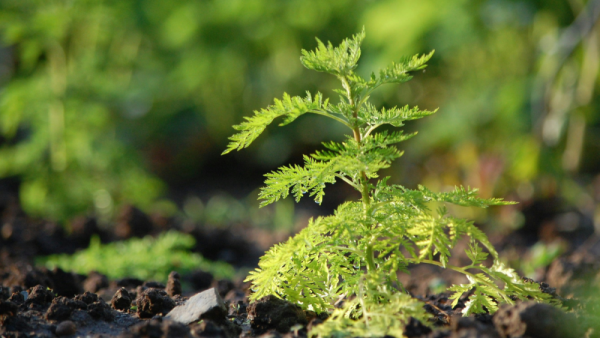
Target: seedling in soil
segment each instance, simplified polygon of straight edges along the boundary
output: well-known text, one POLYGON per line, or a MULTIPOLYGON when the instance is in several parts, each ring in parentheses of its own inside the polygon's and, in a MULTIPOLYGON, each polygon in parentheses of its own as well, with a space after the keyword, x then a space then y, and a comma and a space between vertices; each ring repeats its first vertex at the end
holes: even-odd
POLYGON ((403 154, 394 145, 413 137, 416 133, 377 131, 380 126, 402 127, 406 121, 423 118, 436 112, 408 106, 378 109, 368 101, 371 93, 381 85, 407 82, 414 72, 424 69, 433 52, 404 59, 364 79, 354 72, 361 54, 360 45, 365 36, 364 31, 334 47, 317 39, 318 47, 313 51, 302 51, 301 62, 306 68, 331 74, 341 81, 340 101, 334 105, 320 93, 303 97, 284 95, 282 100, 276 99, 273 105, 261 110, 234 127, 239 132, 229 138, 231 142, 223 154, 248 147, 276 118, 283 117, 282 125, 289 124, 303 114, 311 113, 330 118, 348 127, 349 133, 345 142, 323 142, 324 149, 304 158, 304 166, 285 166, 269 174, 259 196, 264 206, 285 198, 291 193, 297 202, 306 195, 321 203, 326 185, 341 180, 360 192, 362 200, 340 204, 333 215, 310 221, 307 227, 284 243, 273 246, 260 260, 259 266, 246 280, 253 283, 251 301, 272 294, 299 305, 306 310, 331 313, 329 318, 310 332, 320 336, 402 336, 403 328, 411 316, 426 323, 427 315, 421 303, 408 295, 397 277, 398 273, 406 272, 408 264, 430 264, 465 274, 470 283, 448 287, 455 307, 463 293, 471 292, 462 314, 495 313, 500 303, 513 303, 518 299, 548 300, 549 296, 541 292, 537 284, 524 280, 498 260, 498 255, 485 234, 470 221, 450 216, 444 206, 433 212, 427 207, 430 202, 441 202, 464 206, 485 208, 489 206, 512 204, 498 198, 484 199, 477 196, 477 190, 457 186, 454 191, 435 193, 422 186, 412 190, 400 185, 387 184, 389 177, 379 178, 378 171, 387 167, 403 154), (466 253, 471 260, 468 266, 456 266, 448 264, 452 247, 465 235, 471 240, 466 253), (493 263, 489 267, 484 263, 489 255, 493 263), (335 302, 344 304, 338 308, 334 307, 335 302))
POLYGON ((144 279, 164 280, 170 271, 176 270, 185 273, 199 268, 212 274, 219 278, 231 278, 234 274, 234 268, 227 263, 210 261, 198 254, 189 251, 196 245, 193 236, 174 231, 168 231, 155 238, 148 236, 144 238, 132 238, 125 241, 102 244, 98 236, 92 237, 89 248, 78 252, 73 255, 61 254, 37 258, 37 264, 46 266, 51 269, 57 266, 67 271, 74 271, 80 273, 87 273, 93 270, 106 275, 111 278, 120 278, 128 276, 144 279))

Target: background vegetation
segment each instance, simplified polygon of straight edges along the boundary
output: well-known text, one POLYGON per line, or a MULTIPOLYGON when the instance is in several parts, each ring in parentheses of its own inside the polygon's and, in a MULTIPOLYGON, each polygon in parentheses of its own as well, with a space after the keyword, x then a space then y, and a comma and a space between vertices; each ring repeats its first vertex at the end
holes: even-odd
POLYGON ((38 258, 36 263, 46 266, 51 269, 58 266, 65 270, 85 274, 95 271, 103 274, 112 279, 127 277, 134 277, 142 280, 167 281, 167 277, 171 271, 176 271, 182 274, 187 274, 198 269, 210 273, 219 279, 224 278, 232 279, 234 275, 234 267, 224 262, 215 262, 204 259, 201 255, 189 252, 195 244, 195 240, 192 236, 173 231, 167 231, 154 238, 149 236, 142 238, 131 238, 125 241, 102 244, 99 237, 93 237, 88 248, 73 255, 59 254, 38 258), (122 259, 127 256, 127 260, 122 259))
MULTIPOLYGON (((0 10, 0 177, 17 179, 22 205, 29 214, 62 221, 81 214, 93 214, 108 223, 123 204, 134 204, 146 211, 173 214, 179 205, 188 217, 205 220, 232 217, 242 218, 251 209, 238 202, 262 184, 262 174, 282 164, 301 161, 300 155, 318 146, 321 141, 343 136, 334 124, 308 116, 287 127, 269 129, 249 151, 220 158, 232 126, 285 92, 300 96, 304 90, 335 86, 327 76, 303 69, 298 60, 301 48, 314 49, 316 36, 336 43, 365 27, 367 34, 360 69, 378 69, 403 56, 437 50, 425 74, 402 86, 385 88, 373 98, 376 105, 418 105, 424 109, 441 108, 434 118, 424 119, 414 126, 423 133, 406 143, 407 156, 390 169, 402 184, 413 187, 420 182, 438 192, 459 183, 480 188, 483 197, 502 196, 523 202, 560 196, 600 224, 600 125, 598 85, 600 43, 596 1, 570 0, 426 0, 420 1, 398 0, 363 1, 355 0, 221 0, 217 1, 115 0, 2 0, 0 10)), ((518 206, 498 214, 494 221, 514 228, 523 222, 518 206)), ((355 195, 335 186, 324 203, 325 209, 355 195)), ((487 214, 464 215, 482 220, 487 214)), ((292 213, 285 205, 278 215, 292 213)))

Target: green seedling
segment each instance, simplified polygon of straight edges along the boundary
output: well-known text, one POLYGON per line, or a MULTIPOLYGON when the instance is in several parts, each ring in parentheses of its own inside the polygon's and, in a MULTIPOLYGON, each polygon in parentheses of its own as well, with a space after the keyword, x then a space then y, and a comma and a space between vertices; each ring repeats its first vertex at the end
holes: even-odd
POLYGON ((150 279, 160 281, 165 281, 169 273, 174 270, 184 274, 199 269, 212 273, 217 278, 232 278, 235 272, 233 267, 227 263, 210 261, 198 254, 190 251, 196 245, 193 236, 174 231, 168 231, 155 238, 149 236, 142 238, 132 238, 125 241, 102 244, 97 236, 93 237, 89 246, 86 250, 79 251, 72 255, 62 254, 36 258, 36 263, 50 268, 59 267, 67 271, 74 271, 78 273, 86 274, 93 270, 106 275, 112 279, 127 277, 135 277, 144 280, 150 279))
POLYGON ((432 202, 449 203, 461 206, 485 208, 489 206, 511 204, 498 198, 484 199, 477 196, 476 190, 460 187, 448 192, 434 193, 421 185, 415 190, 387 183, 390 177, 380 178, 377 171, 388 167, 403 154, 394 145, 413 137, 417 133, 405 134, 401 131, 378 131, 380 126, 402 127, 406 121, 423 118, 436 112, 408 106, 378 109, 368 101, 371 93, 381 85, 407 82, 416 71, 424 69, 433 52, 404 59, 364 79, 354 72, 361 54, 360 45, 365 35, 363 31, 335 47, 317 40, 319 46, 313 51, 302 51, 301 62, 306 68, 331 74, 341 81, 339 103, 333 104, 320 93, 303 97, 284 95, 282 100, 276 99, 273 105, 261 110, 234 127, 239 132, 230 137, 230 143, 224 153, 247 148, 276 118, 283 117, 282 125, 288 124, 304 114, 313 113, 335 120, 348 128, 349 133, 345 141, 323 143, 324 149, 304 158, 304 166, 285 166, 269 174, 259 196, 264 206, 285 198, 291 193, 297 201, 306 195, 321 203, 326 185, 344 181, 360 193, 361 200, 341 204, 333 215, 311 220, 306 228, 285 243, 274 245, 261 259, 258 267, 246 280, 252 282, 252 301, 271 294, 297 304, 307 310, 330 313, 329 319, 311 330, 311 336, 402 336, 403 328, 411 316, 426 323, 428 317, 421 303, 408 295, 397 277, 399 273, 408 273, 408 264, 429 264, 452 270, 465 275, 470 283, 450 286, 452 305, 456 306, 462 294, 471 292, 462 314, 495 313, 500 303, 512 303, 517 299, 545 300, 549 298, 535 283, 525 281, 512 270, 498 260, 498 255, 485 234, 470 221, 450 216, 444 206, 432 212, 427 206, 432 202), (451 250, 461 237, 470 237, 470 245, 466 253, 472 262, 466 266, 449 265, 451 250), (489 255, 492 263, 484 264, 489 255))

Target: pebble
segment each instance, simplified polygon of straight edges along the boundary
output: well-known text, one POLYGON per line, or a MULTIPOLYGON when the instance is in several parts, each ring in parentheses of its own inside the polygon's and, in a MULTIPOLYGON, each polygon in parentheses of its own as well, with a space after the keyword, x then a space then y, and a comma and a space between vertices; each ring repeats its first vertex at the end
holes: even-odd
POLYGON ((56 330, 56 335, 59 336, 65 336, 70 335, 76 333, 76 325, 71 321, 69 320, 61 322, 57 327, 56 330))
POLYGON ((213 319, 217 320, 225 318, 227 311, 223 301, 218 292, 215 288, 211 288, 195 295, 190 298, 182 305, 176 306, 164 317, 186 325, 201 319, 213 319))

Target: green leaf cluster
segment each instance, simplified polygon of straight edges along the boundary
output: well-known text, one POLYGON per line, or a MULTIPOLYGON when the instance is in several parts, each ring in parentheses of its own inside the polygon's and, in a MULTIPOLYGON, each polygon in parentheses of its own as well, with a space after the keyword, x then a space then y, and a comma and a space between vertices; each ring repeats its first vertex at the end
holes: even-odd
POLYGON ((127 277, 134 277, 144 280, 166 281, 168 274, 174 270, 183 274, 199 269, 212 273, 217 278, 233 278, 234 270, 232 266, 224 262, 215 262, 207 260, 198 254, 189 252, 196 245, 193 236, 174 231, 168 231, 155 238, 149 236, 142 238, 132 238, 125 241, 102 244, 97 236, 93 237, 88 248, 72 255, 60 254, 37 258, 36 263, 44 265, 50 268, 59 267, 65 270, 85 274, 96 270, 112 279, 127 277))
POLYGON ((263 206, 287 197, 291 193, 297 201, 307 194, 319 203, 323 200, 325 186, 341 179, 361 193, 361 201, 347 202, 339 206, 333 215, 311 220, 306 228, 286 242, 274 246, 262 257, 258 268, 246 279, 253 283, 251 299, 256 300, 267 295, 275 295, 295 303, 308 310, 332 313, 327 321, 312 331, 319 336, 402 336, 403 327, 411 316, 426 322, 426 315, 421 306, 407 295, 397 276, 411 264, 432 264, 464 274, 470 283, 450 287, 454 306, 465 292, 470 294, 463 314, 495 312, 500 303, 513 303, 515 299, 547 300, 549 296, 541 292, 536 284, 525 281, 499 261, 497 253, 485 234, 470 221, 448 215, 445 206, 432 213, 429 207, 431 202, 448 203, 463 206, 486 208, 490 206, 512 204, 497 198, 484 199, 477 196, 477 190, 461 187, 449 192, 435 193, 422 186, 415 190, 388 184, 388 177, 379 178, 378 171, 387 167, 403 153, 394 146, 416 135, 376 130, 383 125, 402 127, 405 121, 422 118, 435 112, 410 107, 379 109, 368 103, 369 94, 381 84, 407 82, 416 70, 424 69, 432 53, 405 59, 384 69, 366 81, 354 72, 360 55, 360 45, 365 32, 345 40, 337 47, 318 41, 318 48, 312 52, 303 51, 301 61, 307 68, 332 74, 341 81, 340 103, 330 104, 318 93, 315 100, 286 96, 267 109, 255 112, 254 116, 235 128, 241 132, 230 138, 231 142, 226 152, 247 147, 275 117, 286 116, 285 124, 305 113, 314 113, 331 118, 347 126, 351 132, 346 141, 323 143, 325 149, 304 157, 304 166, 286 166, 266 175, 266 185, 259 194, 263 206), (448 264, 452 249, 463 236, 471 239, 467 255, 473 263, 462 267, 448 264), (485 264, 489 255, 492 261, 491 267, 485 264))

